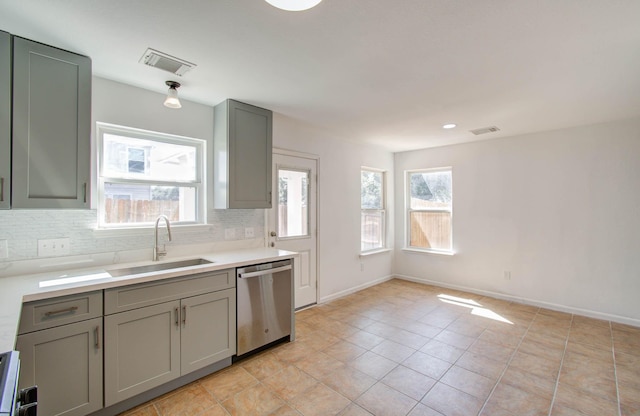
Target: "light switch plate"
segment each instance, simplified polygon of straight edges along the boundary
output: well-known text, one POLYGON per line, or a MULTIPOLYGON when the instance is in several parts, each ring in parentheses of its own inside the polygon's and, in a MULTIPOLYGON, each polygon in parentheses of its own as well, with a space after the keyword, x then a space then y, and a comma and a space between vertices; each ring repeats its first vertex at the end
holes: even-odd
POLYGON ((8 258, 8 244, 7 240, 0 240, 0 259, 4 259, 8 258))
POLYGON ((61 256, 70 254, 70 238, 61 238, 59 239, 42 239, 38 240, 38 256, 42 257, 61 256))

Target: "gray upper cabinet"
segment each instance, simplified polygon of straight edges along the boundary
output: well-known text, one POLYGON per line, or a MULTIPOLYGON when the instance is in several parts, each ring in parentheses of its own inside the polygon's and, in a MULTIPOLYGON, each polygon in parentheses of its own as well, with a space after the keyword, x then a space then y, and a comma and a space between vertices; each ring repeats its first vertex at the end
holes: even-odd
POLYGON ((17 37, 13 37, 13 68, 12 201, 12 208, 89 208, 91 89, 91 63, 90 58, 17 37))
POLYGON ((0 209, 8 209, 10 206, 11 150, 11 44, 11 37, 9 33, 0 31, 0 209))
POLYGON ((272 181, 271 177, 272 165, 272 111, 233 100, 227 100, 215 106, 214 117, 214 154, 213 161, 214 209, 238 208, 247 209, 272 207, 272 181))

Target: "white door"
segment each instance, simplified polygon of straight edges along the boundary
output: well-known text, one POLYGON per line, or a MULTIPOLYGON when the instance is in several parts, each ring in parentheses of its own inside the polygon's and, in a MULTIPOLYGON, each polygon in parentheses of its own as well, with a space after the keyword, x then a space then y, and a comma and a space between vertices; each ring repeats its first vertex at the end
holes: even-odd
POLYGON ((294 263, 295 291, 295 309, 317 303, 317 159, 278 153, 274 149, 273 160, 273 179, 274 201, 272 209, 268 210, 268 238, 269 246, 300 253, 299 260, 294 263))

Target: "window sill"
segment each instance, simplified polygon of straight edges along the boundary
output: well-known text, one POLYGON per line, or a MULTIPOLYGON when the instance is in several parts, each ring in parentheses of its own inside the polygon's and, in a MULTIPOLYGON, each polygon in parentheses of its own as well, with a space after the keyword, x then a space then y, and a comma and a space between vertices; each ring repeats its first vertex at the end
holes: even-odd
MULTIPOLYGON (((140 235, 152 235, 154 232, 154 226, 147 226, 145 227, 117 228, 97 228, 93 229, 93 235, 97 238, 122 237, 140 235)), ((211 230, 212 225, 206 224, 176 225, 171 224, 171 229, 172 233, 178 234, 198 232, 207 232, 211 230)), ((161 223, 159 228, 164 230, 165 224, 161 223)))
POLYGON ((384 249, 370 250, 372 251, 361 252, 359 255, 360 258, 366 257, 383 253, 387 253, 392 251, 392 249, 388 248, 382 248, 384 249))
POLYGON ((402 252, 421 254, 441 255, 444 256, 454 256, 456 252, 450 251, 441 251, 431 250, 412 248, 402 248, 402 252))

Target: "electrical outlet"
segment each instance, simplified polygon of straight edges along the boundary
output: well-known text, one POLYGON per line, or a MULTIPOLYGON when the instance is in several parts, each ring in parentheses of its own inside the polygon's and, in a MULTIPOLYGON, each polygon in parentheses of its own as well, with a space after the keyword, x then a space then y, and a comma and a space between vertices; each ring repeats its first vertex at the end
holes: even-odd
POLYGON ((59 239, 44 239, 38 240, 38 256, 42 257, 61 256, 70 254, 70 238, 61 238, 59 239))
POLYGON ((227 228, 226 230, 225 228, 225 237, 224 235, 225 240, 231 240, 235 239, 236 234, 235 233, 235 229, 231 228, 227 228))
POLYGON ((246 227, 245 230, 245 238, 247 239, 254 238, 255 236, 254 232, 254 228, 252 227, 246 227))
POLYGON ((0 259, 4 259, 8 258, 8 244, 7 240, 0 240, 0 259))
POLYGON ((511 272, 509 271, 504 271, 503 274, 505 280, 511 280, 511 272))

